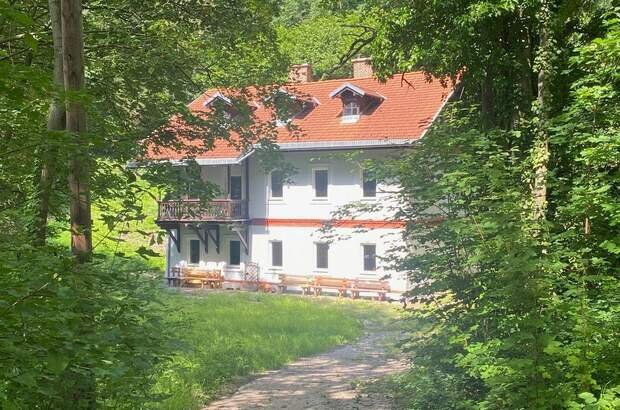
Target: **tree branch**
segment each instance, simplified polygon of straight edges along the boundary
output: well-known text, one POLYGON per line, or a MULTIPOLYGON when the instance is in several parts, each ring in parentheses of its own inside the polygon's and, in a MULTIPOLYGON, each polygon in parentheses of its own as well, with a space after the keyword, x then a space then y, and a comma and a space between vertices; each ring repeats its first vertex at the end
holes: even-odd
POLYGON ((362 25, 342 25, 342 27, 353 28, 355 29, 360 28, 363 30, 350 45, 347 51, 340 59, 338 63, 324 74, 323 77, 329 76, 349 62, 353 56, 357 55, 363 48, 374 41, 376 37, 376 30, 370 26, 362 25))

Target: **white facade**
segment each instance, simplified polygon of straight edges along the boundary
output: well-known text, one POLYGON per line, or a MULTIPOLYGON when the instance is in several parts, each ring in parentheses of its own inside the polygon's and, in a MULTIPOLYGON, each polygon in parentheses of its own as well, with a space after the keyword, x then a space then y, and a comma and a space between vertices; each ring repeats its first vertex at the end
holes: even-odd
POLYGON ((364 197, 361 161, 368 158, 383 158, 394 153, 396 148, 360 151, 318 151, 284 152, 285 160, 296 168, 297 172, 284 182, 281 197, 273 197, 270 177, 251 156, 240 165, 203 165, 202 175, 204 179, 219 185, 225 197, 229 189, 228 176, 241 177, 242 199, 248 201, 247 239, 248 251, 240 244, 240 266, 231 263, 231 247, 239 247, 239 236, 230 229, 231 223, 220 223, 220 250, 217 254, 212 238, 208 239, 208 253, 203 242, 199 246, 199 261, 196 260, 196 243, 194 243, 194 261, 190 260, 191 242, 200 240, 195 232, 182 224, 180 230, 180 253, 170 239, 168 249, 168 267, 196 263, 219 262, 223 267, 227 279, 241 279, 242 263, 255 262, 260 266, 261 280, 276 281, 279 273, 298 275, 326 275, 335 277, 379 279, 389 275, 390 288, 396 291, 406 291, 407 283, 404 275, 387 269, 382 257, 387 256, 391 248, 401 241, 401 227, 390 221, 390 205, 393 201, 390 187, 377 185, 375 197, 364 197), (331 219, 334 212, 353 201, 369 205, 381 205, 379 210, 339 218, 341 226, 333 228, 332 236, 336 237, 330 244, 326 256, 327 267, 317 266, 326 262, 317 260, 317 244, 328 241, 319 231, 322 221, 331 219), (376 269, 364 270, 364 248, 369 252, 374 248, 376 255, 376 269), (326 196, 317 198, 317 178, 326 178, 328 182, 326 196), (282 255, 280 264, 276 256, 275 267, 272 242, 281 242, 282 255))

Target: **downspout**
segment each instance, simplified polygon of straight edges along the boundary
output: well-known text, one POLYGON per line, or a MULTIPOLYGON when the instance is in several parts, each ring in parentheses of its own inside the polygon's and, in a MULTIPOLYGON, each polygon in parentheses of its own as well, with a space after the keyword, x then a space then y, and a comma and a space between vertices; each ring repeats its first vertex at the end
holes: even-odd
POLYGON ((249 191, 249 170, 250 160, 248 156, 245 161, 245 191, 246 215, 249 219, 249 196, 250 198, 249 191))
MULTIPOLYGON (((248 157, 245 161, 245 204, 246 217, 249 219, 250 214, 249 203, 250 192, 249 189, 249 174, 250 158, 248 157)), ((247 255, 250 261, 252 260, 250 247, 251 245, 251 233, 250 235, 251 226, 248 221, 248 224, 246 229, 247 251, 247 255)))

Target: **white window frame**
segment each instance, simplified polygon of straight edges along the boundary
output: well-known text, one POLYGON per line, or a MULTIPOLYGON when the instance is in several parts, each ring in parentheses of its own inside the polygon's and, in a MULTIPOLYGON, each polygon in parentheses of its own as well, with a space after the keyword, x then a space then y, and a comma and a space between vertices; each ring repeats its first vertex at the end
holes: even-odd
POLYGON ((361 111, 361 105, 359 101, 359 99, 354 99, 354 98, 342 103, 343 104, 342 113, 343 111, 341 123, 354 123, 358 121, 360 117, 361 111), (346 114, 347 106, 351 104, 355 104, 357 109, 357 114, 346 114))
POLYGON ((320 202, 324 202, 329 201, 330 196, 331 176, 330 168, 327 166, 315 166, 311 168, 312 190, 312 195, 313 201, 320 202), (327 196, 323 197, 316 197, 316 171, 320 171, 322 170, 327 171, 327 196))
POLYGON ((286 183, 285 185, 284 180, 283 178, 282 185, 282 196, 280 197, 273 197, 272 194, 272 173, 277 170, 272 170, 274 171, 269 172, 267 176, 268 178, 267 184, 268 190, 268 198, 270 202, 284 202, 285 196, 285 189, 286 183))
POLYGON ((273 239, 268 241, 268 248, 269 246, 268 253, 269 261, 271 270, 283 270, 284 260, 284 252, 283 241, 279 239, 273 239), (277 266, 273 265, 273 243, 276 243, 274 242, 278 242, 282 244, 282 266, 277 266))
POLYGON ((320 241, 317 241, 313 242, 313 254, 314 258, 313 263, 313 270, 314 272, 318 272, 325 273, 329 271, 329 267, 330 263, 329 264, 330 244, 327 242, 320 241), (321 244, 325 244, 328 246, 327 251, 327 268, 319 268, 317 267, 318 257, 318 245, 321 244))
POLYGON ((285 127, 289 125, 292 122, 293 118, 290 118, 285 120, 281 119, 276 119, 274 123, 276 127, 285 127))
POLYGON ((369 276, 377 276, 379 271, 378 256, 378 247, 376 243, 365 242, 360 244, 361 264, 362 264, 361 269, 362 275, 369 276), (375 246, 375 270, 371 271, 365 270, 364 261, 364 246, 375 246))

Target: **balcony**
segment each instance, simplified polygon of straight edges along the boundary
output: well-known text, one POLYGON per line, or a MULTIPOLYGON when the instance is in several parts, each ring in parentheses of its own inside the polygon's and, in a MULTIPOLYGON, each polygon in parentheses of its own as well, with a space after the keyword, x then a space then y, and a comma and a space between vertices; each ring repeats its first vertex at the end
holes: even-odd
POLYGON ((158 201, 158 217, 156 222, 161 225, 170 222, 226 222, 243 221, 248 219, 247 201, 243 200, 232 200, 224 199, 211 201, 205 204, 199 200, 190 199, 184 200, 158 201))

